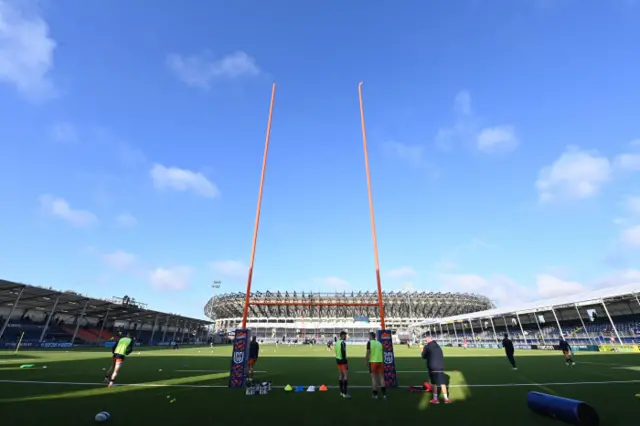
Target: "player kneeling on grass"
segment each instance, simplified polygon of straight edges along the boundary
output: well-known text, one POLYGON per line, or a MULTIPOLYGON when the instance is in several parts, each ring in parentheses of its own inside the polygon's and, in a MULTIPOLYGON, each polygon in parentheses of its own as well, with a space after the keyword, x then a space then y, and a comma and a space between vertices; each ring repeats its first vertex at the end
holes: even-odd
POLYGON ((371 340, 367 343, 366 354, 366 361, 368 365, 372 380, 373 399, 377 399, 379 390, 380 390, 384 399, 386 399, 386 390, 384 378, 384 371, 383 348, 381 343, 376 340, 376 334, 372 331, 369 336, 371 340))
POLYGON ((432 386, 432 398, 430 402, 433 404, 439 404, 438 393, 438 389, 441 388, 445 404, 450 403, 446 382, 446 376, 444 372, 444 358, 442 348, 430 337, 426 337, 426 346, 425 344, 422 354, 422 358, 426 361, 430 379, 432 386))
POLYGON ((257 362, 259 354, 259 344, 256 340, 256 336, 253 336, 249 346, 248 372, 248 378, 253 379, 255 364, 257 362))
POLYGON ((563 353, 565 357, 567 367, 568 366, 573 366, 576 364, 573 360, 573 355, 571 347, 567 341, 561 336, 560 338, 559 345, 560 349, 563 353))
POLYGON ((109 387, 112 387, 123 362, 124 362, 126 356, 130 354, 133 351, 134 343, 127 333, 118 340, 113 347, 112 352, 112 364, 105 377, 105 382, 109 384, 109 387))
POLYGON ((346 346, 346 342, 347 334, 344 330, 340 334, 340 340, 337 341, 335 347, 335 353, 337 365, 339 372, 339 376, 340 394, 342 398, 350 399, 351 397, 348 392, 348 364, 346 346))

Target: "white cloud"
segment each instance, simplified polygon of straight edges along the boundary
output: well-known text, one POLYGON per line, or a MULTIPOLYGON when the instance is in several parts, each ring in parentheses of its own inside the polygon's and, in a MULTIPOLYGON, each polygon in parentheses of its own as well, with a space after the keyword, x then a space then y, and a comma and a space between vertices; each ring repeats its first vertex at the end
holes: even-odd
POLYGON ((507 153, 516 149, 519 144, 519 140, 516 134, 514 126, 508 125, 503 125, 488 127, 479 130, 479 121, 473 112, 472 107, 472 99, 470 93, 463 90, 458 93, 454 99, 454 105, 455 121, 453 125, 439 129, 435 139, 436 146, 443 151, 450 151, 456 141, 472 144, 479 150, 486 153, 507 153))
POLYGON ((49 33, 49 27, 45 20, 37 13, 17 7, 15 2, 0 0, 0 81, 13 85, 23 95, 34 100, 39 100, 51 97, 55 94, 54 86, 50 79, 49 73, 53 66, 53 60, 56 43, 49 33))
POLYGON ((471 97, 469 91, 463 90, 458 93, 454 99, 454 112, 461 115, 468 115, 472 113, 471 106, 471 97))
POLYGON ((220 195, 217 186, 201 173, 174 167, 169 167, 159 164, 154 164, 150 172, 154 185, 158 189, 172 189, 178 191, 185 192, 190 191, 203 197, 214 198, 220 195))
POLYGON ((334 291, 347 291, 350 287, 350 283, 343 279, 335 276, 331 276, 329 277, 321 278, 317 278, 313 280, 314 283, 325 287, 329 290, 334 291))
POLYGON ((627 222, 627 220, 623 218, 614 218, 612 222, 613 222, 613 224, 618 226, 625 225, 627 222))
POLYGON ((466 91, 460 91, 454 99, 454 104, 453 108, 456 118, 455 122, 452 126, 439 129, 435 139, 436 145, 440 150, 447 151, 451 150, 455 141, 461 139, 466 139, 471 138, 476 130, 475 118, 473 117, 471 103, 471 95, 466 91))
POLYGON ((416 271, 412 267, 406 266, 405 267, 401 267, 393 269, 386 271, 385 276, 392 279, 408 279, 412 278, 416 276, 416 271))
POLYGON ((137 257, 133 254, 122 250, 118 250, 113 252, 104 254, 102 256, 102 260, 110 267, 117 270, 124 271, 129 270, 137 264, 137 257))
POLYGON ((507 153, 517 149, 519 142, 514 126, 503 126, 489 127, 480 131, 477 136, 477 149, 486 153, 507 153))
POLYGON ((211 262, 211 268, 213 273, 221 275, 225 277, 240 279, 241 278, 248 278, 248 267, 243 263, 239 261, 233 260, 225 260, 221 261, 211 262))
POLYGON ((629 196, 626 201, 627 207, 630 212, 634 215, 640 215, 640 196, 629 196))
POLYGON ((424 155, 424 147, 417 145, 408 145, 392 141, 384 144, 385 151, 390 155, 408 163, 414 166, 418 166, 423 163, 424 155))
POLYGON ((586 287, 579 283, 564 280, 549 274, 541 274, 536 277, 535 287, 531 288, 520 284, 506 276, 498 274, 486 278, 478 275, 470 274, 446 274, 441 276, 441 280, 444 285, 442 290, 451 291, 459 291, 475 293, 489 297, 493 301, 499 306, 511 306, 524 302, 573 294, 586 291, 586 287))
POLYGON ((66 144, 74 143, 78 141, 78 134, 75 126, 69 123, 58 123, 52 127, 51 132, 51 136, 55 142, 66 144))
POLYGON ((402 284, 402 291, 411 292, 416 291, 416 289, 415 285, 411 282, 407 281, 402 284))
POLYGON ((459 291, 479 294, 487 297, 493 301, 499 306, 511 305, 532 299, 534 292, 530 289, 520 285, 511 279, 503 275, 494 275, 486 278, 473 274, 445 274, 440 276, 443 291, 459 291))
POLYGON ((192 273, 191 268, 184 266, 178 266, 180 267, 168 268, 157 268, 149 273, 149 280, 154 287, 159 290, 181 290, 187 288, 191 279, 192 273))
POLYGON ((134 146, 124 142, 120 142, 113 144, 114 151, 115 149, 115 154, 119 162, 128 167, 135 167, 146 163, 147 159, 143 151, 140 149, 134 146))
POLYGON ((622 234, 622 243, 627 247, 631 249, 640 249, 640 224, 632 227, 625 229, 622 234))
POLYGON ((540 172, 536 185, 541 202, 550 202, 562 199, 584 199, 596 195, 602 186, 611 179, 611 165, 608 159, 593 151, 584 151, 574 146, 570 146, 552 165, 544 167, 540 172))
POLYGON ((625 154, 621 154, 615 157, 613 163, 615 168, 624 171, 628 171, 633 172, 640 171, 640 154, 631 154, 627 153, 625 154))
POLYGON ((623 269, 607 275, 597 280, 596 285, 601 288, 606 287, 622 286, 636 283, 640 283, 640 270, 634 269, 623 269))
POLYGON ((138 222, 135 216, 132 215, 128 213, 125 212, 120 214, 116 217, 116 222, 119 226, 132 228, 136 226, 138 222))
POLYGON ((223 57, 215 61, 208 52, 202 54, 185 56, 177 54, 169 54, 166 59, 166 64, 170 70, 176 74, 188 86, 209 90, 214 80, 219 78, 234 79, 250 76, 254 76, 259 74, 260 70, 256 64, 256 60, 244 52, 238 51, 223 57))
POLYGON ((496 303, 499 307, 510 307, 523 303, 583 293, 599 288, 618 286, 640 282, 640 270, 634 269, 621 269, 587 284, 560 278, 556 275, 548 274, 540 274, 535 277, 535 285, 531 286, 523 285, 503 275, 494 275, 487 277, 471 274, 445 274, 440 276, 441 290, 451 292, 459 291, 474 293, 486 296, 496 303))
POLYGON ((577 282, 567 281, 548 274, 541 274, 536 277, 536 285, 537 295, 543 298, 552 298, 574 294, 586 291, 586 287, 577 282))
POLYGON ((449 272, 454 270, 457 269, 458 265, 453 260, 447 259, 442 259, 435 263, 436 270, 437 269, 444 272, 449 272))
POLYGON ((96 215, 86 210, 73 210, 66 200, 50 195, 42 195, 39 197, 40 205, 44 211, 49 214, 55 216, 68 222, 74 226, 81 227, 90 227, 98 222, 96 215))

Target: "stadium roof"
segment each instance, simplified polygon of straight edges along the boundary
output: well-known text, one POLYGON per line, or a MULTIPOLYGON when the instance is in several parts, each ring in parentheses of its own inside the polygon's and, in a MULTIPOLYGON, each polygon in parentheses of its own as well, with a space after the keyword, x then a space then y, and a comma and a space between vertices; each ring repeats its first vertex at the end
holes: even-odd
POLYGON ((564 306, 571 306, 576 305, 580 306, 591 305, 599 303, 603 300, 613 300, 621 298, 627 298, 640 292, 640 283, 636 283, 627 285, 607 288, 560 297, 548 299, 517 305, 465 314, 442 318, 424 321, 421 325, 437 324, 467 320, 470 320, 519 314, 524 314, 543 311, 547 311, 553 308, 560 308, 564 306))
MULTIPOLYGON (((325 317, 347 317, 362 316, 370 318, 377 318, 379 314, 377 291, 361 291, 326 293, 278 291, 256 292, 250 295, 249 317, 298 318, 325 317)), ((457 314, 468 313, 490 308, 494 306, 487 297, 468 293, 412 292, 383 292, 383 301, 386 318, 414 318, 418 319, 440 317, 457 314)), ((205 306, 205 315, 211 318, 222 319, 242 318, 246 294, 237 292, 218 295, 211 298, 205 306)))
POLYGON ((169 319, 173 321, 191 322, 200 325, 212 324, 211 321, 186 317, 180 315, 160 312, 142 308, 133 304, 123 304, 107 300, 93 298, 69 291, 63 292, 4 280, 0 280, 0 307, 12 307, 21 291, 22 291, 17 308, 21 309, 38 310, 46 312, 51 311, 57 298, 56 314, 79 315, 84 311, 86 316, 90 318, 102 318, 108 313, 109 317, 116 320, 125 321, 148 322, 152 323, 157 319, 160 324, 164 323, 169 319))

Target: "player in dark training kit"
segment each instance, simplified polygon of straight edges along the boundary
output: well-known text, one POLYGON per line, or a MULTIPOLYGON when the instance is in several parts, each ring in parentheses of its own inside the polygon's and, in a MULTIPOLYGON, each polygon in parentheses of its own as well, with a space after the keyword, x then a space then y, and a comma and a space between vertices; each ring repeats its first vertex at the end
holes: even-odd
POLYGON ((502 342, 502 345, 505 351, 505 353, 509 361, 512 366, 513 370, 517 370, 516 362, 514 357, 514 353, 515 351, 514 346, 511 340, 509 339, 507 334, 504 334, 504 338, 502 342))
POLYGON ((249 345, 248 373, 248 377, 253 380, 255 365, 258 359, 259 353, 259 344, 256 339, 256 336, 253 336, 251 341, 249 345))
POLYGON ((575 366, 575 362, 573 360, 573 354, 571 348, 571 347, 568 342, 563 338, 565 337, 560 337, 559 346, 565 357, 567 367, 568 366, 575 366))
POLYGON ((433 404, 439 404, 438 393, 438 388, 441 388, 445 404, 449 404, 451 402, 448 395, 446 381, 446 376, 444 372, 444 358, 442 349, 431 337, 427 337, 425 342, 427 342, 422 351, 422 358, 426 361, 430 379, 432 386, 432 398, 430 402, 433 404))

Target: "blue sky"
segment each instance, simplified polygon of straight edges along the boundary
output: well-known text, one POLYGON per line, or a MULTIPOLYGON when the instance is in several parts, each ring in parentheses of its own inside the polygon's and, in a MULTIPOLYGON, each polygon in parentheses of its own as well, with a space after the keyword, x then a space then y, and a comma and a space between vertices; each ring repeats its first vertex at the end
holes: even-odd
POLYGON ((499 304, 575 293, 592 288, 640 281, 640 57, 640 4, 627 0, 584 2, 575 0, 403 1, 392 7, 383 2, 204 1, 124 2, 20 1, 0 0, 0 189, 2 195, 0 277, 104 297, 129 295, 158 309, 200 317, 213 280, 223 280, 221 291, 245 290, 271 85, 278 83, 253 289, 308 290, 376 289, 356 83, 363 82, 383 287, 388 290, 474 291, 489 296, 499 304))

